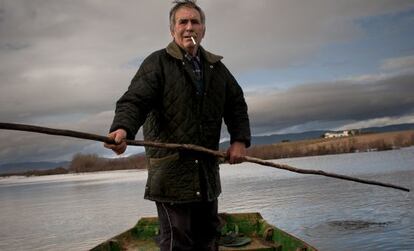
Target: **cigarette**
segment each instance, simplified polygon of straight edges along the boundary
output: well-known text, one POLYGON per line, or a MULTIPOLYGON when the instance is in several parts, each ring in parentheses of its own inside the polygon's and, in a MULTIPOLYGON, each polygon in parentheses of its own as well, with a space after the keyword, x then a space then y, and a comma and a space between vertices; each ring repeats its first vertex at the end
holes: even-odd
POLYGON ((196 45, 196 42, 194 38, 193 37, 192 35, 191 38, 191 39, 194 45, 196 45))

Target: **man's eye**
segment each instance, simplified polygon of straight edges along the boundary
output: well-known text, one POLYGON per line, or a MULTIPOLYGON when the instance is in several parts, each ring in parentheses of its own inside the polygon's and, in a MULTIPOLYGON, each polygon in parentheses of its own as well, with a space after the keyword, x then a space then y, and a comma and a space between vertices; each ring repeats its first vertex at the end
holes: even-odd
POLYGON ((179 24, 187 24, 188 20, 181 20, 180 19, 179 24))

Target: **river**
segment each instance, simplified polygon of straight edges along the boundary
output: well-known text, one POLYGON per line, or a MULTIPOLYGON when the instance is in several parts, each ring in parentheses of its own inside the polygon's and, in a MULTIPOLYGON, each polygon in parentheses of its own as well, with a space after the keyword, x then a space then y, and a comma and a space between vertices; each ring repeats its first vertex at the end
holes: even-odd
MULTIPOLYGON (((414 250, 414 198, 413 193, 319 176, 303 175, 249 163, 245 163, 234 166, 222 165, 221 172, 223 192, 219 199, 219 212, 260 212, 267 221, 295 235, 321 250, 414 250)), ((74 174, 33 177, 12 177, 0 179, 0 250, 86 250, 115 235, 133 226, 140 217, 154 215, 156 211, 153 203, 143 199, 143 191, 147 174, 145 170, 132 170, 81 174, 74 174)), ((414 186, 414 146, 393 151, 358 153, 274 160, 300 168, 317 169, 381 181, 407 187, 412 190, 414 186)))

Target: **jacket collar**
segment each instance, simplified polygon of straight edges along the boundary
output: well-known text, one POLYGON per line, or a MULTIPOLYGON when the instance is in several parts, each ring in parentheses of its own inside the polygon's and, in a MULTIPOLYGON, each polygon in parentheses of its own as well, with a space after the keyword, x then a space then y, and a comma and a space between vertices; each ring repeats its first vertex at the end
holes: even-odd
MULTIPOLYGON (((184 59, 184 56, 179 46, 173 41, 167 46, 166 50, 168 54, 177 59, 182 60, 184 59)), ((204 48, 200 46, 200 51, 203 56, 208 62, 213 64, 218 62, 219 61, 224 57, 217 55, 216 55, 205 50, 204 49, 204 48)))

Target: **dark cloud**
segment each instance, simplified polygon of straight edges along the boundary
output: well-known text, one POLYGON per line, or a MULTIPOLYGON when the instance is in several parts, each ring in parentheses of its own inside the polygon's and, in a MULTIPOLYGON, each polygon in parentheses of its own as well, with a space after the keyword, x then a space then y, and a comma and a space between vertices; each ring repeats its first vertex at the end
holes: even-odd
POLYGON ((350 80, 346 80, 331 82, 306 84, 294 87, 286 90, 270 92, 258 95, 250 94, 248 98, 252 123, 257 133, 264 133, 260 130, 273 129, 273 131, 315 121, 354 121, 385 117, 396 117, 414 114, 414 74, 405 74, 396 76, 382 77, 380 79, 350 80))

